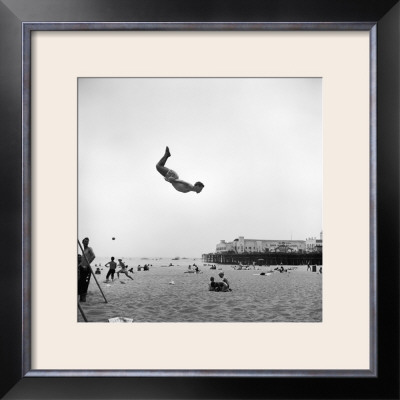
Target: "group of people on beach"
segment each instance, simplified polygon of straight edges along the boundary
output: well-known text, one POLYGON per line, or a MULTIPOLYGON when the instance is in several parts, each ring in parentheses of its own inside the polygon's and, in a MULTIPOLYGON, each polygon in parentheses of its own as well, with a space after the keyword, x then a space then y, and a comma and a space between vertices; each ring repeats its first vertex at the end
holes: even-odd
POLYGON ((125 275, 132 280, 134 279, 130 276, 130 273, 133 273, 133 268, 132 268, 128 270, 128 265, 125 264, 122 260, 123 259, 118 259, 118 265, 114 260, 116 259, 113 257, 111 257, 111 261, 105 264, 105 268, 106 267, 110 268, 106 276, 106 282, 110 282, 110 276, 113 282, 114 280, 115 271, 117 274, 117 278, 119 279, 120 274, 124 274, 125 275), (117 265, 120 269, 116 272, 117 265))
POLYGON ((210 291, 220 291, 224 292, 231 291, 231 290, 229 282, 225 276, 224 278, 224 272, 221 272, 217 275, 220 277, 221 281, 216 282, 214 278, 215 277, 210 277, 209 290, 210 291))
POLYGON ((195 272, 196 273, 197 273, 201 272, 196 264, 194 262, 193 266, 191 265, 188 266, 188 270, 191 270, 195 272))
MULTIPOLYGON (((308 263, 307 266, 307 271, 309 271, 316 272, 317 266, 318 265, 310 265, 310 263, 308 263)), ((317 273, 322 274, 322 266, 320 266, 317 273)))
MULTIPOLYGON (((87 292, 90 281, 92 271, 90 266, 91 262, 95 259, 95 254, 92 248, 93 247, 89 247, 89 238, 87 237, 82 240, 83 248, 82 255, 78 253, 78 293, 80 302, 86 302, 87 292)), ((130 276, 130 272, 133 273, 133 267, 129 271, 128 266, 121 260, 123 259, 118 259, 118 265, 115 261, 114 262, 115 258, 111 256, 111 260, 104 266, 110 268, 106 276, 106 281, 110 283, 110 276, 113 282, 114 281, 114 277, 115 273, 117 273, 118 280, 121 273, 125 275, 132 280, 134 279, 130 276), (116 271, 117 266, 121 268, 117 271, 116 271)))
MULTIPOLYGON (((91 275, 91 269, 90 264, 96 258, 92 248, 88 246, 89 242, 89 238, 85 237, 82 241, 83 245, 82 255, 78 254, 78 294, 81 302, 85 302, 91 275)), ((171 155, 169 148, 166 147, 164 154, 156 165, 156 169, 164 178, 168 182, 178 191, 184 193, 193 192, 200 193, 205 185, 201 182, 196 182, 195 184, 191 184, 185 181, 181 180, 176 172, 164 166, 171 155)), ((113 281, 117 266, 117 264, 114 257, 111 257, 111 261, 104 265, 109 268, 106 278, 108 282, 110 277, 113 281)), ((120 268, 117 272, 117 278, 121 273, 133 280, 129 273, 133 273, 133 267, 129 271, 127 265, 120 259, 118 259, 118 265, 120 268)))

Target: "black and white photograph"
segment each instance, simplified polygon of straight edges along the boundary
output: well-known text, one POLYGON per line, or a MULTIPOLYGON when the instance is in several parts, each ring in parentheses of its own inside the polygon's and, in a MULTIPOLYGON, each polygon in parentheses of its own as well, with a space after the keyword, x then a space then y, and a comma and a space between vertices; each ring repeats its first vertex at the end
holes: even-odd
POLYGON ((4 333, 0 397, 11 398, 325 398, 399 398, 398 311, 399 115, 399 0, 338 2, 264 2, 236 4, 200 3, 189 8, 185 3, 106 1, 0 0, 1 42, 3 153, 3 240, 10 266, 2 285, 4 333), (109 345, 122 339, 124 348, 109 345))
POLYGON ((323 321, 323 229, 322 78, 78 78, 78 322, 288 322, 319 323, 323 321))

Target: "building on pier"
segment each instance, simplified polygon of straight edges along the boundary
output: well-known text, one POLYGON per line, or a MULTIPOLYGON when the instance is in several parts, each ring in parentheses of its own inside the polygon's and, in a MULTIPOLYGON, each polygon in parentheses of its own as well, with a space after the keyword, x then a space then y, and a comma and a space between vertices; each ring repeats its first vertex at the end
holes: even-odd
POLYGON ((322 265, 322 253, 314 252, 316 253, 296 252, 287 253, 281 252, 268 252, 264 253, 243 253, 239 254, 229 253, 213 253, 203 254, 202 259, 204 263, 235 264, 267 266, 280 265, 322 265))
POLYGON ((320 234, 320 239, 314 237, 303 240, 276 240, 254 239, 247 239, 242 236, 240 236, 231 242, 226 242, 225 240, 221 240, 216 246, 216 254, 229 254, 262 253, 301 253, 305 252, 310 253, 318 252, 322 253, 323 242, 322 237, 322 231, 320 234))
POLYGON ((242 236, 238 236, 240 237, 231 242, 226 242, 225 240, 221 240, 219 244, 216 245, 216 254, 232 253, 236 254, 253 253, 291 253, 306 252, 306 241, 302 240, 274 240, 246 239, 242 236))
POLYGON ((321 252, 322 254, 323 240, 323 234, 321 230, 320 235, 320 239, 318 239, 315 237, 306 238, 306 252, 321 252))
POLYGON ((323 242, 322 231, 319 239, 315 238, 308 238, 305 240, 275 240, 253 239, 247 239, 241 236, 231 242, 227 242, 223 239, 217 244, 215 253, 202 254, 202 258, 204 262, 211 263, 231 264, 260 265, 322 265, 323 242))

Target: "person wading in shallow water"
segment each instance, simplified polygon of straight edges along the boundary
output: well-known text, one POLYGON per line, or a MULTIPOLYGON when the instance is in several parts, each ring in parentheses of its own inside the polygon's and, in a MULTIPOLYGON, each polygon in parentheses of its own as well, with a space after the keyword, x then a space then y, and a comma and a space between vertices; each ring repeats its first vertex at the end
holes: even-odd
POLYGON ((193 185, 189 183, 179 179, 179 177, 177 173, 171 169, 165 167, 166 162, 171 155, 168 147, 166 147, 165 153, 156 166, 157 170, 164 178, 167 182, 171 183, 176 190, 180 192, 185 193, 193 191, 193 192, 200 193, 204 187, 204 184, 200 182, 197 182, 193 185))
POLYGON ((91 275, 90 263, 95 259, 95 255, 92 248, 88 246, 89 242, 89 238, 84 238, 82 241, 84 249, 83 254, 80 259, 80 263, 78 266, 79 271, 78 288, 78 293, 80 297, 80 302, 86 302, 86 297, 91 275))

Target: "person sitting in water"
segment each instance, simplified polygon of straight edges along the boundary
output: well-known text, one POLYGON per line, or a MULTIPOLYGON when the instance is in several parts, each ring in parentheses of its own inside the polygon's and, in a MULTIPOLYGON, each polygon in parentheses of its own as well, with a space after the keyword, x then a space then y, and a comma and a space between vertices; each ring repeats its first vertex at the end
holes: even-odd
POLYGON ((122 259, 118 259, 119 263, 118 265, 121 269, 117 272, 117 276, 119 280, 119 273, 124 274, 129 278, 132 280, 134 279, 129 275, 127 268, 123 262, 122 263, 122 259))
POLYGON ((199 193, 203 190, 204 184, 200 182, 197 182, 193 185, 189 183, 179 179, 179 177, 177 173, 171 169, 165 167, 166 161, 171 155, 168 147, 166 147, 165 153, 156 166, 157 170, 164 178, 167 182, 171 183, 174 188, 178 191, 184 193, 191 192, 191 191, 199 193))
POLYGON ((222 292, 231 291, 231 289, 229 289, 226 287, 226 283, 221 281, 222 282, 215 282, 214 277, 210 277, 209 290, 209 291, 213 291, 222 292))
POLYGON ((218 291, 219 289, 219 285, 215 282, 214 277, 210 277, 209 290, 210 291, 218 291))
POLYGON ((232 290, 230 288, 229 281, 224 277, 224 273, 222 272, 221 272, 218 274, 222 281, 218 283, 222 291, 228 291, 232 290))

